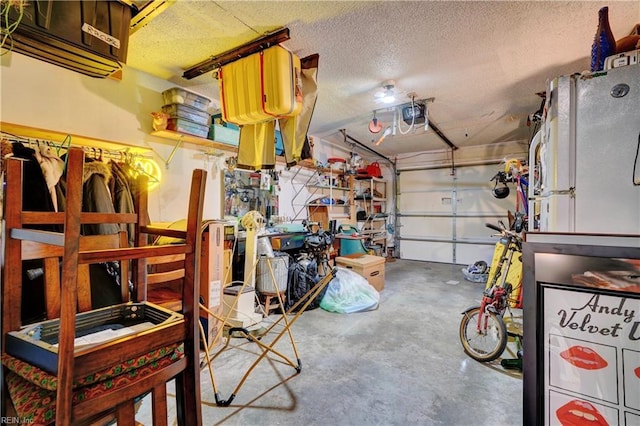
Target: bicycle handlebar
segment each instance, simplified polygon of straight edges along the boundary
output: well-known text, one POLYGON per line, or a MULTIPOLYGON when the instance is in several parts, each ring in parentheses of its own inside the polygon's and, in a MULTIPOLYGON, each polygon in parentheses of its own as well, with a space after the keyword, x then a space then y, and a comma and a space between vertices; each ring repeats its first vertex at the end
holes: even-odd
POLYGON ((504 232, 502 231, 504 230, 499 227, 490 223, 485 223, 485 226, 498 232, 504 232))
POLYGON ((509 230, 503 227, 502 228, 490 223, 485 223, 485 226, 500 233, 500 234, 513 238, 518 242, 522 241, 521 237, 515 232, 509 230))

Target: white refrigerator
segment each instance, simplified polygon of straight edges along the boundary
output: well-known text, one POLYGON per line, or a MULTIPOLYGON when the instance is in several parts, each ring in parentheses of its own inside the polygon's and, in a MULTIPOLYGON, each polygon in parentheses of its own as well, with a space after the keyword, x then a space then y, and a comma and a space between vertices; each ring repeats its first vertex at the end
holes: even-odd
POLYGON ((586 75, 560 76, 548 82, 546 96, 544 120, 540 131, 533 140, 530 148, 529 231, 622 234, 640 234, 640 160, 638 156, 640 141, 640 63, 586 75))

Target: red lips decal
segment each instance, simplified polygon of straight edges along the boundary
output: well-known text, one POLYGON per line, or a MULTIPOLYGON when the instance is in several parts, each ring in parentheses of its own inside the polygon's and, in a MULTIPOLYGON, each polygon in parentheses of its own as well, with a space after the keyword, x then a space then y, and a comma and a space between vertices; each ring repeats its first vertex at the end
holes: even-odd
POLYGON ((608 426, 608 422, 604 418, 593 405, 585 401, 577 400, 572 400, 558 409, 556 415, 562 426, 583 426, 587 425, 592 426, 608 426))
POLYGON ((560 356, 568 362, 577 367, 589 370, 595 370, 604 368, 608 365, 607 361, 596 352, 590 348, 582 346, 573 346, 559 354, 560 356))
POLYGON ((640 378, 640 367, 637 367, 634 371, 637 377, 640 378))

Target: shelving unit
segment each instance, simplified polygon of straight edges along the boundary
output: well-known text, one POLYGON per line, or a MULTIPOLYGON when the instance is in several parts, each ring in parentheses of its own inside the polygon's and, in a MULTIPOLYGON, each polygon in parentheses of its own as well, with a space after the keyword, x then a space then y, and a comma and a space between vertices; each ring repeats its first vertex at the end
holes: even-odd
MULTIPOLYGON (((354 210, 361 209, 365 212, 365 220, 356 220, 361 234, 367 236, 369 245, 379 246, 382 254, 386 253, 387 237, 387 184, 385 180, 381 178, 369 177, 356 177, 354 189, 358 193, 353 195, 354 203, 354 210)), ((353 215, 357 218, 357 213, 353 215)))
MULTIPOLYGON (((233 153, 238 153, 238 147, 236 146, 216 141, 209 139, 170 130, 160 130, 158 131, 154 131, 150 133, 152 136, 156 136, 165 139, 177 141, 178 143, 183 142, 205 147, 218 149, 233 153)), ((304 167, 313 167, 313 164, 308 160, 301 160, 297 165, 304 167)), ((276 156, 276 164, 286 164, 285 158, 282 156, 276 156)))
MULTIPOLYGON (((353 199, 353 177, 349 176, 347 180, 347 186, 309 184, 305 185, 309 193, 305 206, 308 211, 308 216, 310 221, 318 222, 322 224, 323 229, 328 230, 328 225, 330 220, 338 220, 343 223, 353 222, 355 215, 353 199), (325 198, 335 200, 340 199, 345 202, 342 204, 337 203, 329 204, 309 202, 310 201, 325 198)), ((334 175, 330 169, 329 172, 330 180, 332 180, 334 175)), ((344 175, 340 173, 337 178, 342 178, 344 175)))
MULTIPOLYGON (((387 183, 385 179, 369 177, 359 177, 351 175, 344 175, 340 173, 337 177, 345 177, 349 185, 344 187, 331 185, 306 184, 305 186, 309 192, 305 206, 308 210, 309 220, 322 223, 323 229, 327 229, 329 220, 338 220, 342 223, 349 223, 357 226, 360 230, 360 234, 366 236, 368 245, 379 247, 380 254, 386 254, 387 238, 387 183), (320 204, 308 202, 310 200, 316 200, 323 197, 349 199, 343 204, 320 204), (364 219, 358 221, 357 210, 365 211, 364 219)), ((336 175, 330 175, 330 181, 336 175)))
POLYGON ((151 135, 167 139, 189 143, 210 148, 215 148, 231 152, 237 152, 238 148, 235 146, 219 142, 209 139, 187 134, 169 130, 160 130, 151 132, 151 135))

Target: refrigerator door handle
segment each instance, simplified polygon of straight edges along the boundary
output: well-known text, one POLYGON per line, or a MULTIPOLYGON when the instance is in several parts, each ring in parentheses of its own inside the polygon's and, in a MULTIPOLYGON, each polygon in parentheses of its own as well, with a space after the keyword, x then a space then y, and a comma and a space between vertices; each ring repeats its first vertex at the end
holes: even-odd
POLYGON ((530 201, 537 201, 547 199, 551 196, 556 195, 569 195, 570 197, 574 197, 575 195, 575 188, 569 188, 571 189, 563 190, 550 191, 543 195, 532 195, 528 197, 529 202, 530 201))
MULTIPOLYGON (((539 191, 538 185, 539 185, 538 179, 540 178, 540 164, 537 160, 538 147, 542 140, 542 130, 539 130, 533 138, 529 150, 529 171, 528 210, 528 215, 535 216, 536 208, 536 201, 540 201, 538 197, 535 197, 535 193, 539 191)), ((535 219, 532 216, 528 221, 528 231, 535 231, 537 228, 535 219)))
POLYGON ((564 190, 559 190, 549 191, 549 195, 568 195, 571 197, 575 197, 575 188, 571 187, 573 188, 571 188, 564 190))

